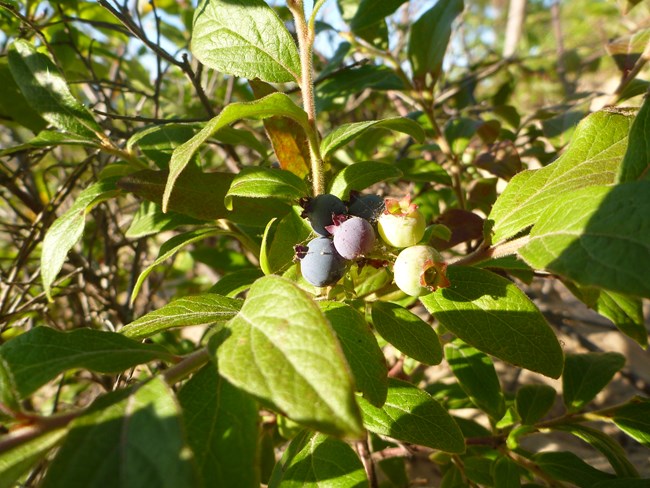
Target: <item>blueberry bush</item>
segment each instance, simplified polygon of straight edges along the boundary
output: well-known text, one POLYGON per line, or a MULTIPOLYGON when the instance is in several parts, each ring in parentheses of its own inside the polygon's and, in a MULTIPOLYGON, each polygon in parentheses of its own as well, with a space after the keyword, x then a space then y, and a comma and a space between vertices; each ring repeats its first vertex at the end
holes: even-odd
POLYGON ((407 487, 650 487, 650 378, 631 358, 645 355, 649 335, 643 312, 650 294, 650 28, 650 5, 634 0, 487 2, 483 0, 216 0, 82 1, 0 0, 0 216, 0 487, 407 487), (584 316, 616 338, 599 347, 580 327, 584 316), (623 383, 623 393, 607 393, 623 383))

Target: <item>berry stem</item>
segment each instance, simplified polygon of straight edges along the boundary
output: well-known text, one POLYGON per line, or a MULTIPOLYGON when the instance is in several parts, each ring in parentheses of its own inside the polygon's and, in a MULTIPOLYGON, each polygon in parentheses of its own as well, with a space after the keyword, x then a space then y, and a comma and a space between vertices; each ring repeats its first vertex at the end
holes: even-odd
POLYGON ((287 5, 293 16, 297 35, 301 64, 301 76, 300 85, 302 96, 303 108, 307 114, 311 130, 307 133, 309 146, 312 183, 314 196, 324 193, 325 187, 323 161, 320 152, 320 138, 316 123, 316 114, 313 77, 313 45, 315 34, 315 15, 325 1, 320 1, 315 4, 310 20, 307 22, 304 11, 303 0, 288 0, 287 5))

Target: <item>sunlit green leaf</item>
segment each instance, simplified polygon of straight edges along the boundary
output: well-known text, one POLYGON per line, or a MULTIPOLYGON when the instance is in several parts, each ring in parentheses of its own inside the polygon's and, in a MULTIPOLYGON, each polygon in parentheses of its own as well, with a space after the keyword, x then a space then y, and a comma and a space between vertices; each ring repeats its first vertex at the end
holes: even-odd
POLYGON ((234 385, 255 396, 295 421, 322 431, 340 435, 358 436, 362 432, 360 416, 354 400, 354 385, 350 370, 332 327, 311 297, 289 280, 269 274, 254 283, 240 312, 227 326, 225 339, 220 337, 211 342, 221 375, 234 385))
POLYGON ((420 300, 443 326, 465 342, 482 351, 518 366, 555 378, 560 376, 563 366, 563 355, 561 347, 555 335, 538 309, 522 291, 510 281, 486 270, 475 268, 453 266, 448 268, 448 277, 452 285, 421 297, 420 300))
POLYGON ((262 0, 202 0, 198 5, 194 19, 192 38, 190 49, 196 58, 207 66, 218 71, 252 79, 258 78, 264 81, 276 83, 301 81, 301 67, 297 46, 283 23, 272 8, 262 0))

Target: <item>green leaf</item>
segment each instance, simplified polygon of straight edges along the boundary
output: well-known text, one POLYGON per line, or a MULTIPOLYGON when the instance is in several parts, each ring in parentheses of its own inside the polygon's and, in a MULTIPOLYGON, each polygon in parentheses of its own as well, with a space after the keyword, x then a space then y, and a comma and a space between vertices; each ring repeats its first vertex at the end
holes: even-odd
POLYGON ((255 78, 272 83, 301 82, 301 67, 297 46, 275 11, 262 0, 202 0, 197 7, 193 24, 192 40, 190 48, 194 56, 208 67, 221 72, 251 79, 255 78))
POLYGON ((85 225, 85 217, 95 205, 116 195, 116 179, 110 178, 98 182, 83 190, 77 197, 73 205, 63 214, 57 218, 48 230, 44 238, 41 255, 41 277, 47 297, 51 300, 51 286, 63 266, 66 257, 69 251, 82 236, 85 225))
POLYGON ((593 287, 575 285, 569 282, 565 282, 570 291, 579 299, 589 307, 613 322, 619 330, 634 340, 645 349, 648 344, 648 333, 645 324, 641 299, 614 292, 593 287))
POLYGON ((11 147, 6 149, 0 150, 0 156, 8 155, 34 148, 58 146, 68 145, 71 146, 82 146, 94 148, 101 147, 97 140, 82 136, 66 133, 47 130, 43 130, 26 143, 11 147))
POLYGON ((366 64, 360 67, 345 69, 333 73, 315 87, 316 103, 317 112, 326 112, 338 107, 342 107, 350 96, 356 95, 365 89, 382 90, 401 90, 405 89, 404 83, 395 73, 392 69, 384 65, 366 64))
POLYGON ((303 180, 291 172, 279 169, 274 169, 258 167, 248 167, 243 169, 240 173, 236 175, 225 197, 224 204, 229 210, 233 210, 233 197, 258 198, 273 198, 290 203, 296 203, 300 198, 305 197, 309 194, 309 189, 303 180))
POLYGON ((439 364, 442 359, 442 349, 439 338, 432 327, 410 311, 394 303, 377 301, 372 304, 371 316, 374 328, 383 338, 397 349, 408 356, 424 364, 431 365, 439 364))
POLYGON ((494 464, 494 470, 493 474, 494 480, 494 486, 498 486, 500 488, 517 488, 521 487, 521 483, 520 479, 523 471, 514 461, 507 457, 501 455, 494 464))
POLYGON ((323 487, 334 488, 361 488, 368 487, 368 482, 363 465, 354 450, 346 443, 340 440, 317 433, 303 431, 295 437, 285 452, 280 462, 277 463, 268 485, 269 488, 319 488, 323 487))
POLYGON ((570 196, 578 189, 595 185, 610 185, 614 183, 616 173, 627 148, 628 134, 633 118, 628 112, 601 111, 590 115, 581 121, 564 153, 553 163, 541 169, 523 171, 511 180, 505 190, 496 201, 488 218, 494 222, 492 239, 495 244, 513 236, 536 223, 542 214, 562 195, 570 196))
POLYGON ((420 300, 444 327, 465 342, 486 353, 513 364, 557 379, 563 371, 563 356, 562 349, 555 335, 538 309, 522 291, 510 281, 486 270, 475 268, 452 266, 446 270, 451 286, 421 297, 420 300))
POLYGON ((644 102, 635 119, 630 130, 628 147, 622 162, 619 168, 616 180, 619 183, 627 182, 637 180, 650 180, 650 98, 646 97, 644 102))
POLYGON ((452 453, 460 453, 465 451, 464 439, 459 427, 454 420, 444 408, 426 392, 408 383, 390 378, 389 383, 388 396, 383 408, 378 408, 373 406, 363 398, 357 398, 362 411, 364 424, 368 430, 377 434, 388 436, 401 441, 417 444, 452 453))
POLYGON ((636 399, 621 407, 616 409, 612 417, 614 422, 621 430, 646 447, 650 447, 650 402, 646 399, 636 399))
POLYGON ((321 154, 324 159, 328 159, 336 150, 352 141, 371 128, 382 128, 404 133, 409 135, 419 142, 423 142, 425 135, 423 130, 419 124, 412 120, 405 117, 396 117, 375 121, 368 121, 344 124, 339 126, 327 135, 320 144, 321 154))
POLYGON ((218 130, 229 125, 237 120, 244 118, 264 118, 278 115, 290 118, 299 123, 307 133, 311 134, 312 130, 309 125, 307 114, 293 102, 289 96, 281 93, 274 93, 256 101, 235 103, 226 106, 221 113, 209 121, 202 130, 189 140, 174 150, 169 166, 170 170, 162 201, 163 211, 167 211, 175 184, 177 180, 199 147, 218 130))
MULTIPOLYGON (((187 168, 176 181, 175 188, 169 202, 168 210, 201 220, 215 220, 225 218, 237 223, 254 226, 264 226, 272 217, 282 217, 288 212, 290 207, 279 200, 271 199, 264 200, 234 197, 233 202, 234 211, 228 211, 224 204, 224 198, 234 179, 235 174, 222 172, 205 173, 187 168)), ((118 186, 123 189, 161 206, 162 198, 168 176, 166 172, 145 170, 120 179, 118 186)))
POLYGON ((103 139, 102 130, 89 110, 84 107, 71 93, 64 78, 48 56, 40 52, 31 44, 24 40, 15 40, 8 52, 9 67, 14 78, 28 103, 41 116, 55 127, 63 131, 95 139, 103 139))
MULTIPOLYGON (((21 409, 19 402, 19 396, 13 379, 9 367, 2 358, 2 354, 0 352, 0 403, 5 407, 3 408, 15 412, 19 412, 21 409)), ((0 412, 0 419, 2 419, 2 415, 0 412)))
POLYGON ((214 285, 208 290, 209 293, 213 293, 224 296, 233 297, 250 288, 254 281, 263 276, 262 271, 257 268, 250 269, 242 269, 225 275, 214 285))
POLYGON ((70 424, 71 430, 50 467, 41 486, 45 488, 70 487, 74 486, 95 487, 118 486, 122 488, 148 488, 152 487, 171 488, 196 486, 196 477, 189 450, 185 445, 180 411, 173 392, 162 378, 158 377, 134 388, 108 393, 94 402, 85 414, 70 424))
POLYGON ((383 405, 386 399, 388 386, 387 381, 388 370, 383 352, 379 346, 375 337, 362 314, 350 306, 343 303, 331 301, 318 302, 321 309, 332 326, 341 345, 343 351, 352 371, 357 388, 372 405, 379 407, 383 405))
POLYGON ((363 162, 358 162, 346 167, 335 175, 329 187, 329 193, 333 194, 343 199, 348 198, 350 190, 355 190, 360 191, 374 184, 385 180, 399 178, 403 174, 394 165, 372 161, 367 161, 363 162))
POLYGON ((634 466, 628 458, 625 450, 610 436, 596 429, 575 423, 553 426, 554 430, 569 432, 575 436, 583 440, 599 451, 605 456, 616 473, 620 477, 627 477, 638 478, 639 474, 634 466))
POLYGON ((350 370, 332 327, 311 297, 289 280, 269 274, 254 283, 240 312, 227 326, 226 331, 229 335, 220 344, 216 344, 218 337, 210 343, 215 352, 220 374, 234 385, 259 398, 295 421, 327 433, 356 436, 362 433, 361 421, 354 397, 354 386, 350 370))
POLYGON ((173 357, 162 348, 152 344, 142 344, 127 338, 117 333, 88 329, 79 329, 68 332, 61 332, 42 326, 33 329, 7 342, 0 347, 0 355, 12 377, 17 392, 20 398, 25 398, 64 371, 75 368, 83 368, 102 373, 117 373, 136 365, 155 360, 163 360, 170 361, 173 357))
POLYGON ((555 452, 544 452, 533 455, 533 460, 543 471, 550 475, 555 479, 572 483, 581 488, 592 488, 597 482, 614 478, 614 475, 597 469, 583 461, 580 457, 573 453, 568 451, 559 451, 555 452))
POLYGON ((394 13, 406 0, 385 0, 378 2, 371 0, 361 0, 359 6, 350 22, 350 27, 355 33, 364 29, 382 20, 386 17, 394 13))
POLYGON ((285 271, 293 262, 295 255, 294 246, 306 242, 312 234, 312 230, 308 221, 301 217, 302 208, 298 206, 294 206, 290 212, 279 222, 268 251, 268 263, 271 273, 280 273, 285 271))
POLYGON ((142 339, 171 328, 201 325, 208 325, 229 320, 237 314, 242 305, 242 299, 230 298, 211 293, 207 293, 202 295, 182 297, 171 302, 158 309, 143 316, 123 327, 119 332, 125 336, 135 339, 142 339))
POLYGON ((252 397, 231 385, 220 377, 214 364, 209 363, 196 373, 183 386, 178 394, 178 398, 183 415, 186 437, 194 455, 194 460, 199 472, 200 487, 218 486, 249 488, 260 487, 260 475, 257 456, 259 429, 258 407, 252 397))
MULTIPOLYGON (((0 94, 0 118, 8 121, 12 120, 36 133, 42 130, 47 126, 47 122, 34 110, 30 106, 17 85, 10 71, 7 58, 0 58, 0 83, 2 87, 0 94)), ((4 154, 4 149, 0 154, 4 154)))
POLYGON ((601 353, 567 354, 565 360, 565 366, 562 379, 564 403, 568 410, 574 412, 582 409, 610 382, 613 377, 625 364, 625 357, 620 354, 612 352, 601 353))
POLYGON ((453 373, 461 387, 476 406, 484 411, 497 421, 505 414, 505 405, 500 383, 493 364, 490 358, 476 349, 459 341, 446 344, 444 349, 445 357, 453 373))
POLYGON ((451 186, 452 182, 451 178, 447 172, 443 167, 434 161, 428 161, 424 159, 413 159, 403 158, 395 162, 395 166, 402 171, 404 179, 409 181, 430 183, 432 182, 439 183, 443 185, 451 186))
POLYGON ((614 187, 597 186, 581 189, 560 198, 550 206, 533 227, 528 243, 518 250, 519 255, 530 265, 537 269, 545 269, 584 285, 595 286, 634 296, 650 297, 650 282, 646 279, 650 272, 650 181, 628 183, 614 187))
POLYGON ((141 272, 135 284, 131 295, 130 302, 134 302, 142 285, 152 270, 163 262, 177 254, 180 250, 189 245, 213 236, 220 235, 229 235, 229 233, 220 229, 208 228, 203 228, 177 235, 168 240, 161 246, 156 260, 141 272))
POLYGON ((16 482, 22 476, 33 466, 40 460, 66 436, 67 429, 58 429, 39 436, 31 440, 21 443, 14 447, 0 454, 0 488, 12 488, 20 485, 16 482))
POLYGON ((523 424, 531 425, 541 420, 547 414, 554 404, 556 396, 556 391, 553 387, 543 384, 535 384, 531 385, 525 385, 518 389, 516 395, 516 408, 523 424))
POLYGON ((183 225, 197 225, 203 223, 202 221, 180 214, 169 212, 167 214, 163 213, 159 206, 154 203, 149 201, 145 201, 140 206, 136 212, 130 225, 126 232, 125 237, 132 239, 137 239, 169 230, 172 230, 183 225))
POLYGON ((408 45, 408 55, 413 71, 413 80, 424 89, 427 75, 431 76, 433 83, 437 80, 441 73, 443 60, 451 34, 451 25, 457 16, 461 14, 464 8, 463 0, 439 0, 434 6, 423 14, 411 27, 410 37, 408 45))

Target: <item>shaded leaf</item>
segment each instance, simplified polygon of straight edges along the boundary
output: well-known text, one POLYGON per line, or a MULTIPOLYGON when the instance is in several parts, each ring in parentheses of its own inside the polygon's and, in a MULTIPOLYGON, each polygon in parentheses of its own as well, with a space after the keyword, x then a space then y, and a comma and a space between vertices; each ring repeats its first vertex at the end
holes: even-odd
POLYGON ((225 197, 224 204, 229 210, 233 209, 233 197, 260 198, 273 198, 290 203, 296 203, 300 198, 305 197, 309 194, 309 190, 303 180, 291 172, 283 170, 258 167, 248 167, 243 169, 240 173, 236 175, 225 197))
POLYGON ((376 301, 372 305, 372 316, 373 326, 383 338, 401 352, 414 359, 428 365, 440 364, 442 358, 442 349, 439 338, 432 327, 417 316, 399 305, 389 302, 376 301))
MULTIPOLYGON (((170 199, 168 210, 201 220, 214 220, 226 218, 235 222, 255 226, 264 226, 272 217, 281 217, 287 213, 290 207, 278 200, 270 199, 263 200, 233 197, 233 203, 234 211, 229 211, 224 204, 224 198, 234 179, 235 174, 222 172, 204 173, 193 170, 182 173, 176 182, 174 191, 170 199)), ((119 180, 118 186, 123 189, 152 202, 161 205, 167 177, 167 172, 144 170, 125 177, 119 180)))
POLYGON ((494 470, 493 474, 494 482, 494 486, 497 486, 501 488, 518 488, 521 486, 521 482, 520 478, 523 473, 523 469, 516 464, 513 460, 505 456, 500 456, 494 464, 494 470))
MULTIPOLYGON (((525 385, 518 389, 516 395, 516 408, 523 424, 531 425, 541 420, 547 414, 554 404, 556 396, 556 391, 553 387, 543 384, 536 384, 532 385, 525 385)), ((566 365, 565 367, 565 375, 566 373, 566 365)))
POLYGON ((149 201, 145 201, 140 206, 134 215, 131 223, 124 236, 130 239, 137 239, 168 230, 172 230, 183 225, 195 225, 204 223, 204 222, 184 215, 171 212, 163 213, 159 206, 154 203, 149 201))
POLYGON ((290 118, 299 123, 309 135, 311 131, 306 113, 293 102, 289 96, 281 93, 275 93, 255 101, 234 103, 225 107, 220 114, 210 120, 200 132, 174 150, 169 166, 170 171, 162 200, 163 211, 167 211, 175 183, 199 147, 218 130, 229 125, 237 120, 244 118, 264 118, 272 116, 282 116, 290 118))
POLYGON ((389 179, 399 178, 403 174, 394 165, 372 161, 366 161, 364 162, 358 162, 346 167, 338 173, 331 182, 329 189, 329 193, 333 194, 342 199, 347 199, 351 190, 360 191, 376 183, 389 179))
MULTIPOLYGON (((0 94, 0 118, 6 120, 12 120, 36 133, 42 130, 47 126, 47 122, 30 106, 17 85, 9 69, 7 58, 0 58, 0 83, 3 88, 0 94)), ((6 154, 5 150, 0 151, 0 155, 6 154)))
POLYGON ((386 17, 394 13, 406 0, 384 0, 378 3, 373 0, 361 0, 355 13, 350 22, 350 27, 355 33, 364 29, 382 20, 386 17))
POLYGON ((69 251, 81 238, 85 225, 85 217, 92 208, 103 201, 116 195, 116 179, 110 178, 98 182, 83 190, 77 197, 73 205, 63 214, 57 218, 48 230, 43 241, 41 256, 41 277, 47 297, 51 299, 51 286, 63 266, 66 257, 69 251))
POLYGON ((476 268, 454 266, 448 268, 447 273, 451 286, 421 297, 420 300, 444 327, 465 342, 482 351, 518 366, 555 378, 560 376, 563 366, 563 355, 561 347, 555 335, 538 309, 522 291, 510 281, 488 271, 476 268))
POLYGON ((208 325, 226 321, 234 317, 242 307, 242 300, 209 293, 200 295, 183 297, 175 300, 154 311, 148 313, 123 327, 119 332, 125 336, 135 339, 142 339, 171 328, 201 325, 208 325))
POLYGON ((628 183, 614 187, 596 186, 585 188, 563 196, 549 206, 532 229, 529 242, 518 250, 519 255, 530 265, 537 269, 545 269, 584 285, 595 286, 634 296, 650 297, 650 283, 646 278, 650 272, 650 181, 628 183))
POLYGON ((361 408, 365 427, 372 432, 406 442, 417 444, 452 453, 462 453, 465 449, 464 438, 457 424, 445 409, 426 392, 408 383, 390 378, 389 383, 388 396, 383 408, 378 408, 373 406, 363 398, 357 398, 361 408))
POLYGON ((250 269, 244 269, 232 272, 225 275, 214 285, 208 290, 209 293, 213 293, 224 296, 230 297, 234 297, 240 293, 250 288, 254 281, 263 276, 262 271, 256 268, 252 268, 250 269))
POLYGON ((568 451, 559 451, 555 452, 544 452, 533 455, 534 462, 545 472, 550 475, 555 479, 572 483, 581 488, 592 488, 597 482, 614 478, 614 475, 599 470, 588 464, 575 454, 568 451))
POLYGON ((340 440, 317 433, 303 431, 294 438, 281 459, 276 465, 268 484, 269 488, 317 488, 325 486, 333 488, 363 488, 368 486, 368 482, 364 468, 358 456, 348 444, 340 440))
POLYGON ((409 135, 419 142, 423 142, 425 135, 423 130, 418 123, 405 117, 396 117, 392 118, 374 121, 367 121, 344 124, 336 128, 325 137, 321 143, 321 154, 324 159, 328 159, 336 150, 352 141, 371 128, 382 128, 404 133, 409 135))
POLYGON ((188 443, 193 452, 201 486, 229 486, 245 488, 259 487, 258 446, 259 422, 257 405, 251 396, 237 389, 220 377, 214 364, 209 363, 191 377, 178 393, 178 398, 182 412, 188 443))
POLYGON ((202 228, 174 236, 163 244, 159 250, 158 257, 140 273, 133 288, 130 300, 131 304, 134 302, 144 282, 153 269, 168 259, 176 255, 180 250, 189 245, 213 236, 220 235, 227 235, 229 233, 220 229, 208 228, 202 228))
MULTIPOLYGON (((630 130, 628 147, 622 162, 618 170, 616 181, 622 183, 637 180, 650 180, 650 97, 646 97, 644 102, 635 119, 630 130)), ((649 29, 646 43, 650 45, 650 29, 649 29)))
POLYGON ((63 131, 94 139, 103 138, 102 130, 89 110, 84 107, 71 93, 64 78, 48 56, 40 52, 29 42, 21 39, 14 41, 8 52, 9 67, 14 78, 29 105, 41 116, 55 127, 63 131))
POLYGON ((357 388, 369 402, 375 406, 380 407, 385 403, 387 392, 387 378, 388 372, 385 357, 363 315, 350 306, 339 302, 325 301, 318 304, 335 331, 343 351, 352 371, 357 388))
POLYGON ((600 353, 567 354, 565 361, 565 367, 562 379, 563 387, 563 394, 565 406, 571 411, 578 411, 588 404, 612 379, 615 374, 625 365, 625 357, 620 354, 612 352, 600 353))
POLYGON ((627 148, 627 137, 633 118, 628 112, 600 111, 586 117, 577 127, 569 145, 561 156, 555 162, 541 169, 523 171, 513 178, 497 200, 488 218, 494 222, 492 242, 497 243, 513 236, 537 222, 541 215, 562 195, 569 195, 581 188, 596 185, 610 185, 614 183, 616 173, 627 148))
POLYGON ((493 364, 489 357, 476 349, 459 341, 446 344, 444 350, 446 359, 461 388, 465 391, 474 404, 496 420, 500 419, 505 414, 505 404, 500 383, 493 364))
POLYGON ((262 0, 201 0, 195 12, 190 50, 197 59, 207 66, 221 72, 252 79, 258 78, 264 81, 277 83, 290 82, 299 82, 301 73, 300 60, 296 44, 275 11, 262 0))
POLYGON ((116 486, 126 488, 148 488, 152 487, 171 488, 196 486, 196 478, 190 454, 185 444, 180 410, 172 391, 159 376, 135 388, 108 393, 94 402, 85 414, 70 424, 70 432, 50 467, 42 484, 44 488, 80 486, 89 487, 116 486))
POLYGON ((139 364, 155 360, 171 361, 174 357, 158 345, 138 343, 117 333, 88 329, 79 329, 68 332, 61 332, 42 326, 33 329, 7 342, 0 347, 0 356, 7 368, 20 398, 25 398, 42 386, 66 370, 77 368, 83 368, 102 373, 117 373, 139 364))
POLYGON ((434 83, 441 73, 443 60, 451 34, 451 25, 454 20, 464 9, 463 0, 439 0, 432 8, 427 11, 411 26, 410 37, 408 45, 408 55, 413 71, 413 80, 424 89, 426 76, 430 75, 434 83))
POLYGON ((354 399, 354 386, 349 368, 332 327, 311 297, 287 279, 271 275, 259 279, 254 283, 240 312, 226 327, 227 337, 219 337, 210 343, 215 352, 220 374, 234 385, 255 396, 295 421, 325 432, 341 435, 360 436, 362 431, 360 417, 354 399))
POLYGON ((558 425, 554 427, 555 430, 566 431, 583 440, 600 452, 605 456, 616 473, 620 477, 627 477, 638 478, 639 474, 634 466, 630 461, 625 450, 610 436, 596 429, 583 425, 572 423, 573 424, 558 425))
POLYGON ((294 246, 306 242, 308 238, 312 235, 312 230, 308 221, 301 217, 302 207, 294 206, 290 212, 279 222, 268 251, 268 263, 271 273, 279 273, 285 271, 293 262, 295 255, 294 246))

